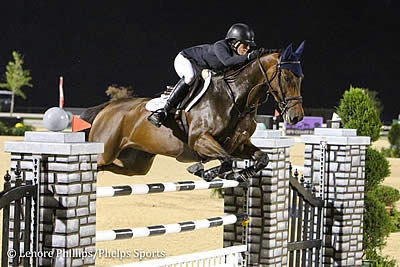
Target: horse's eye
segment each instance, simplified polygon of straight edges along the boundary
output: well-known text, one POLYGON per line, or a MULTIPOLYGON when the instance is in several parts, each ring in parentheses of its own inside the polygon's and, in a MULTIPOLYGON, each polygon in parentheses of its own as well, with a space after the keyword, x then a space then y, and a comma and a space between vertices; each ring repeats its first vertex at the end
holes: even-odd
POLYGON ((286 75, 285 76, 285 81, 288 82, 290 81, 290 77, 286 75))

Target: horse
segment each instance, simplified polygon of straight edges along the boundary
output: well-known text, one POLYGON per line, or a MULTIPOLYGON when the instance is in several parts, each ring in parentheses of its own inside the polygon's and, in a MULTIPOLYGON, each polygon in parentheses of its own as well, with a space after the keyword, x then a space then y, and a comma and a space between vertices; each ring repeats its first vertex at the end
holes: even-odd
POLYGON ((250 142, 250 138, 256 128, 256 111, 263 97, 272 95, 281 110, 281 114, 286 122, 292 125, 302 120, 304 116, 300 91, 301 83, 303 76, 299 59, 303 51, 304 41, 294 53, 291 44, 281 53, 264 53, 254 60, 237 69, 229 71, 223 75, 217 75, 213 77, 208 89, 196 105, 188 111, 181 110, 180 116, 168 115, 167 119, 160 128, 155 127, 146 118, 151 114, 145 107, 150 98, 131 97, 107 102, 97 106, 88 108, 79 117, 93 125, 87 132, 89 142, 104 142, 104 153, 98 156, 98 169, 129 176, 147 174, 151 167, 156 155, 162 155, 175 158, 180 162, 198 162, 188 168, 189 172, 209 181, 217 177, 239 180, 243 182, 268 165, 269 160, 268 155, 250 142), (240 171, 232 171, 232 159, 250 159, 255 161, 254 165, 240 171), (211 160, 219 160, 221 165, 204 171, 203 163, 211 160))

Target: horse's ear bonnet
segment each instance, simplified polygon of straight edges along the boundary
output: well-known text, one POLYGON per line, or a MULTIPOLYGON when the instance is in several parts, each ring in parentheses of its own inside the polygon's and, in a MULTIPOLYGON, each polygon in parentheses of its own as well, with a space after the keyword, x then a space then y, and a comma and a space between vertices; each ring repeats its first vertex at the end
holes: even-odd
POLYGON ((295 52, 293 52, 292 44, 289 44, 288 46, 280 56, 280 60, 279 64, 280 68, 288 69, 289 70, 293 72, 296 76, 300 77, 304 76, 300 62, 300 59, 304 49, 305 40, 299 46, 295 52))

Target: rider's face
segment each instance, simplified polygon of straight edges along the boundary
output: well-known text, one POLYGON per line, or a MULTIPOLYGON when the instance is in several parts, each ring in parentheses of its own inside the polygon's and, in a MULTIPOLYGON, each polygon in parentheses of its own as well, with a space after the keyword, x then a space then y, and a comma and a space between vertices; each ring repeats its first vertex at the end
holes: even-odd
POLYGON ((248 51, 250 47, 250 46, 244 43, 240 43, 238 47, 237 48, 237 53, 240 55, 245 55, 248 51))

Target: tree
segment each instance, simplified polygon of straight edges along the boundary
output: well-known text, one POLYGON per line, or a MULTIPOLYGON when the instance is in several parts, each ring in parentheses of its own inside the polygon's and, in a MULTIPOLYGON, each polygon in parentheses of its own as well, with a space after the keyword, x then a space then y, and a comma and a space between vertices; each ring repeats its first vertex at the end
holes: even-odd
POLYGON ((344 128, 348 128, 357 129, 357 133, 362 136, 371 136, 371 142, 376 141, 379 137, 382 124, 380 120, 374 104, 364 90, 360 88, 354 88, 350 85, 350 90, 346 91, 342 99, 341 99, 339 107, 337 109, 337 113, 341 119, 343 124, 344 128))
POLYGON ((32 87, 30 74, 30 70, 23 70, 22 66, 23 64, 23 57, 17 52, 13 50, 12 54, 14 61, 10 61, 6 67, 6 83, 0 83, 0 87, 10 90, 12 93, 11 105, 10 110, 10 115, 11 117, 14 110, 14 103, 15 95, 21 96, 24 99, 26 99, 26 96, 21 89, 21 88, 25 86, 32 87))
MULTIPOLYGON (((391 219, 385 208, 385 205, 375 196, 374 191, 380 182, 390 174, 390 167, 389 163, 381 153, 370 147, 368 147, 366 155, 365 170, 365 204, 363 237, 363 246, 366 259, 378 262, 383 262, 387 265, 379 265, 382 266, 394 266, 391 261, 381 256, 378 252, 385 246, 385 240, 393 227, 391 219)), ((376 110, 376 106, 369 96, 365 89, 349 87, 351 89, 345 92, 336 111, 340 117, 345 128, 350 128, 357 129, 357 133, 362 136, 370 136, 371 142, 375 141, 379 138, 381 125, 382 125, 376 110)))

